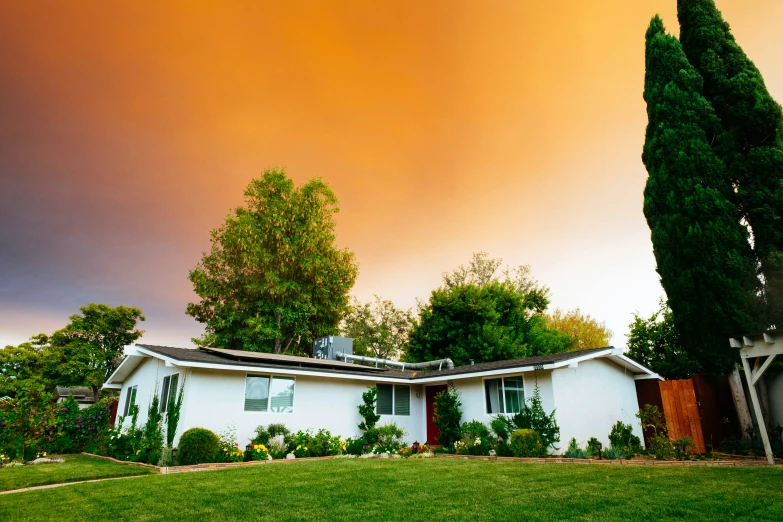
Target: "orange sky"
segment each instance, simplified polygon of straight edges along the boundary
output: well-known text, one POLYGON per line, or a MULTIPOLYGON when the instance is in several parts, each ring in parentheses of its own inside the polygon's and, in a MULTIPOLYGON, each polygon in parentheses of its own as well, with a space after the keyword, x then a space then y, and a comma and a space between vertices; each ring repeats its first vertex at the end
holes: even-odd
MULTIPOLYGON (((208 247, 208 234, 241 199, 246 183, 268 166, 284 166, 297 182, 321 175, 340 197, 339 243, 354 250, 361 267, 354 294, 365 300, 376 294, 409 307, 439 284, 441 275, 482 249, 512 265, 531 264, 535 277, 552 288, 553 307, 582 308, 615 330, 614 345, 622 346, 634 310, 650 314, 661 294, 641 204, 646 173, 640 159, 646 120, 643 98, 644 30, 656 11, 676 34, 675 0, 604 0, 388 2, 183 2, 58 2, 0 0, 0 344, 19 342, 36 333, 62 327, 79 306, 92 301, 140 306, 147 316, 145 342, 186 346, 201 327, 183 313, 192 294, 186 274, 208 247)), ((783 3, 778 0, 717 0, 741 45, 760 68, 774 97, 783 102, 783 66, 779 56, 783 3)))

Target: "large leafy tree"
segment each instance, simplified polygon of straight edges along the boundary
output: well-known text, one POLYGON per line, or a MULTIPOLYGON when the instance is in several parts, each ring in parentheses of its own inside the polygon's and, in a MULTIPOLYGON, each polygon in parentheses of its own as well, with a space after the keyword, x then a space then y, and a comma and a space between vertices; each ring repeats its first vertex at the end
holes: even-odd
POLYGON ((399 358, 408 340, 408 336, 413 320, 410 310, 399 309, 391 301, 375 296, 374 302, 362 303, 355 299, 351 303, 350 309, 341 326, 341 334, 353 339, 353 354, 389 359, 399 358))
POLYGON ((0 397, 10 396, 14 397, 23 392, 23 384, 29 385, 34 382, 39 384, 42 389, 51 391, 53 383, 43 375, 46 363, 45 350, 28 342, 15 346, 7 346, 0 350, 0 397))
POLYGON ((43 350, 45 363, 44 375, 56 384, 63 386, 82 386, 91 387, 97 399, 99 390, 108 377, 115 371, 122 359, 124 346, 131 344, 143 335, 143 331, 136 328, 138 322, 146 320, 139 308, 125 306, 111 307, 107 305, 92 303, 80 308, 81 314, 70 316, 70 323, 50 336, 41 334, 33 338, 33 342, 43 350))
POLYGON ((722 373, 730 368, 736 356, 725 341, 729 336, 756 327, 758 280, 746 229, 739 222, 741 215, 736 206, 734 189, 727 177, 725 165, 710 146, 721 130, 720 121, 702 93, 702 78, 688 61, 678 40, 666 33, 661 19, 655 16, 646 34, 646 69, 644 97, 647 103, 648 121, 643 159, 649 175, 644 193, 644 212, 650 229, 658 271, 683 342, 694 360, 708 373, 722 373))
POLYGON ((612 331, 606 327, 605 323, 600 323, 588 314, 583 314, 579 308, 569 311, 564 311, 557 309, 553 312, 545 315, 546 325, 551 328, 569 336, 574 339, 573 350, 581 350, 595 348, 599 348, 608 346, 612 335, 612 331))
POLYGON ((193 341, 200 345, 243 350, 283 353, 300 351, 314 338, 335 333, 349 305, 348 293, 354 284, 358 271, 352 251, 335 247, 335 215, 338 211, 338 200, 327 184, 319 179, 313 179, 297 188, 283 170, 270 169, 251 182, 245 191, 245 204, 231 212, 219 229, 212 231, 212 248, 190 272, 189 277, 200 300, 187 306, 187 313, 206 325, 205 335, 193 341))
POLYGON ((680 24, 680 40, 689 61, 704 79, 703 95, 712 106, 722 125, 722 131, 715 140, 713 148, 726 165, 728 177, 737 189, 738 204, 744 218, 753 231, 753 246, 759 262, 765 291, 766 320, 781 327, 783 319, 783 110, 768 92, 761 73, 739 46, 713 0, 678 0, 678 17, 680 24))
POLYGON ((429 301, 420 305, 419 316, 410 333, 405 359, 409 361, 419 361, 451 358, 456 365, 468 364, 471 359, 480 362, 519 358, 565 351, 572 345, 573 339, 546 326, 543 314, 548 304, 548 290, 530 277, 528 266, 515 271, 505 270, 501 278, 495 274, 501 262, 489 259, 482 253, 474 255, 472 267, 460 267, 452 273, 444 274, 444 285, 432 292, 429 301))
POLYGON ((627 343, 628 350, 626 354, 640 363, 667 379, 690 379, 693 373, 699 373, 703 370, 698 360, 692 359, 689 351, 684 348, 674 322, 672 311, 662 298, 658 310, 647 319, 634 313, 634 320, 629 326, 629 331, 627 343))

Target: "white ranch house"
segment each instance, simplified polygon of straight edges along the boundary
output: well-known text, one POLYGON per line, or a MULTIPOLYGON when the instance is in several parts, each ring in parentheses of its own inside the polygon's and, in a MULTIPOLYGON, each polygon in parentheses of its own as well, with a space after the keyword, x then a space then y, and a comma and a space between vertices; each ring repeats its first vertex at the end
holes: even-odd
POLYGON ((353 438, 360 434, 357 426, 361 420, 357 409, 363 392, 370 386, 378 386, 380 424, 394 422, 406 431, 405 442, 435 442, 437 429, 432 421, 434 396, 451 382, 461 395, 464 421, 477 420, 487 423, 497 414, 518 412, 521 404, 532 395, 537 380, 546 412, 556 409, 556 419, 561 431, 561 452, 572 436, 582 443, 595 436, 608 446, 607 436, 613 424, 620 420, 633 426, 634 433, 642 439, 642 431, 636 415, 638 408, 635 380, 661 378, 612 347, 546 356, 421 371, 379 368, 340 361, 208 348, 188 349, 138 344, 126 347, 126 357, 103 388, 120 390, 119 417, 133 404, 139 405, 139 425, 146 420, 146 411, 156 390, 163 399, 184 381, 184 397, 176 441, 187 428, 200 427, 220 432, 230 425, 235 425, 240 445, 247 444, 257 426, 283 422, 291 431, 326 428, 334 435, 353 438))

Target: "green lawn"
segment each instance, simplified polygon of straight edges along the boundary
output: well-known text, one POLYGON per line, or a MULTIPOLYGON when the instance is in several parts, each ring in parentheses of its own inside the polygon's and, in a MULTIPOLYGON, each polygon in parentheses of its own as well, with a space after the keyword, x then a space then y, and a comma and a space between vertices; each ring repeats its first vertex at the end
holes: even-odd
MULTIPOLYGON (((0 469, 0 491, 5 491, 29 487, 68 482, 115 477, 150 474, 155 471, 145 467, 119 464, 108 461, 77 455, 64 455, 65 462, 57 464, 41 464, 30 466, 9 467, 0 469)), ((6 497, 0 500, 0 505, 4 504, 6 497)), ((5 519, 1 515, 0 520, 5 519)))
POLYGON ((138 479, 112 481, 0 496, 0 520, 397 520, 548 520, 575 519, 608 520, 725 520, 730 519, 783 520, 783 468, 693 468, 532 464, 496 461, 428 459, 393 461, 363 460, 332 460, 288 463, 173 475, 154 475, 138 479))

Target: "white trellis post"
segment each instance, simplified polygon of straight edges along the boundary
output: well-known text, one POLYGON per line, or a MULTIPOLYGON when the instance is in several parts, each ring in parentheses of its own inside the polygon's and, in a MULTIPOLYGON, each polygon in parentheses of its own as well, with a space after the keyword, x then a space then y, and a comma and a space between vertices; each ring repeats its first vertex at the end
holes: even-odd
POLYGON ((783 354, 783 334, 774 332, 744 336, 740 338, 731 338, 730 343, 733 348, 738 348, 746 377, 754 411, 767 458, 770 465, 774 465, 774 459, 759 399, 755 385, 773 361, 777 355, 783 354), (753 371, 748 359, 757 359, 753 371))

